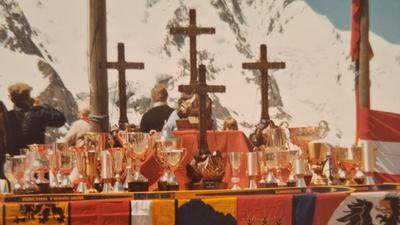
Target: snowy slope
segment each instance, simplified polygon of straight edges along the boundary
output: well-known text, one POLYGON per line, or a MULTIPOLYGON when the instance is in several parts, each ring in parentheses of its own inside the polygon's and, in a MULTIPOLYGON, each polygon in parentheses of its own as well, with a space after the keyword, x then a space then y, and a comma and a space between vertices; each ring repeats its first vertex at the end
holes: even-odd
MULTIPOLYGON (((349 144, 354 140, 354 72, 348 55, 350 33, 336 28, 329 19, 313 10, 307 2, 300 0, 212 0, 208 1, 190 0, 142 0, 138 1, 118 0, 108 2, 108 60, 117 60, 117 42, 124 41, 126 48, 126 57, 128 61, 143 61, 147 65, 144 71, 127 71, 129 83, 129 120, 138 123, 141 114, 149 105, 149 90, 156 81, 162 78, 167 78, 172 104, 179 95, 177 85, 188 82, 188 40, 175 37, 168 34, 168 25, 188 25, 188 8, 197 8, 197 23, 203 26, 212 26, 216 28, 216 35, 203 35, 198 38, 199 62, 204 63, 210 72, 208 76, 208 83, 226 85, 228 93, 213 96, 219 106, 214 109, 220 119, 229 114, 238 119, 242 128, 247 132, 251 130, 251 126, 258 122, 260 114, 258 80, 258 74, 241 69, 241 62, 258 60, 259 44, 266 43, 270 60, 287 62, 287 69, 270 72, 272 85, 270 93, 271 105, 270 113, 278 121, 285 120, 294 126, 316 125, 322 119, 329 121, 331 129, 329 140, 334 143, 349 144)), ((20 5, 32 27, 38 32, 33 39, 35 43, 43 43, 54 59, 52 65, 60 75, 67 88, 73 93, 88 92, 87 67, 87 2, 79 0, 60 1, 44 0, 18 0, 20 5)), ((371 41, 376 55, 371 63, 372 96, 372 108, 394 112, 400 112, 400 102, 396 85, 400 83, 400 46, 389 42, 372 32, 371 41)), ((109 71, 110 97, 111 101, 110 112, 113 124, 118 120, 117 97, 116 87, 117 71, 109 71)))

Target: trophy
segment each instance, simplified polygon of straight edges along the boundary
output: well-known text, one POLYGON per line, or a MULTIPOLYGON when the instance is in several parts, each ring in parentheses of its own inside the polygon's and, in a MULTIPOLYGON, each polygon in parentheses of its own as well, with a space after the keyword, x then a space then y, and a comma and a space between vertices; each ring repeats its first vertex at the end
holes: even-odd
POLYGON ((370 142, 365 140, 361 142, 362 150, 362 159, 363 169, 365 173, 365 184, 368 185, 372 185, 376 184, 374 177, 374 174, 376 165, 376 161, 377 147, 373 144, 370 142))
POLYGON ((282 183, 286 183, 287 186, 292 187, 290 186, 295 186, 295 176, 293 172, 294 172, 292 166, 294 162, 294 160, 298 157, 299 151, 297 150, 287 150, 283 151, 279 151, 277 152, 278 170, 278 180, 282 183), (282 170, 286 170, 288 173, 288 177, 284 178, 282 174, 282 170))
MULTIPOLYGON (((169 152, 175 151, 180 149, 178 145, 180 139, 171 135, 164 130, 159 136, 155 138, 155 156, 156 160, 163 169, 163 173, 158 182, 158 189, 163 191, 172 190, 178 190, 179 186, 174 175, 173 175, 169 169, 170 168, 169 164, 169 152)), ((175 153, 179 155, 179 152, 175 153)), ((172 161, 172 156, 171 159, 172 161)), ((181 158, 179 161, 180 162, 181 158)))
POLYGON ((67 143, 56 143, 58 151, 59 161, 58 166, 59 164, 59 170, 61 177, 60 183, 60 187, 64 192, 68 192, 72 191, 72 184, 69 178, 69 176, 73 169, 74 164, 74 152, 69 148, 67 143))
POLYGON ((83 142, 86 149, 90 150, 94 150, 98 152, 99 153, 105 149, 106 149, 107 145, 107 144, 111 144, 109 142, 110 138, 110 134, 108 133, 94 132, 90 132, 83 135, 83 142))
POLYGON ((362 158, 362 148, 358 147, 345 148, 335 147, 332 153, 332 158, 334 170, 337 172, 335 177, 339 184, 363 184, 365 179, 364 173, 360 169, 362 158))
POLYGON ((311 164, 311 168, 313 172, 312 183, 314 185, 326 185, 327 183, 327 178, 324 176, 323 171, 324 166, 326 161, 327 161, 327 151, 328 151, 326 143, 318 142, 310 142, 308 145, 308 155, 309 163, 311 164))
POLYGON ((147 160, 150 153, 150 134, 146 133, 136 132, 121 132, 122 136, 123 143, 128 153, 131 160, 131 169, 133 169, 133 173, 132 177, 129 177, 130 180, 128 184, 130 191, 148 191, 148 179, 141 174, 140 170, 143 163, 147 160))
POLYGON ((300 147, 303 151, 303 152, 307 150, 308 148, 308 144, 309 142, 319 140, 324 138, 328 135, 329 129, 328 123, 326 121, 322 120, 319 124, 318 126, 302 127, 297 127, 289 128, 291 142, 300 147))
POLYGON ((257 152, 257 157, 258 165, 260 172, 260 179, 258 183, 260 184, 260 187, 266 187, 266 175, 268 171, 268 169, 266 163, 265 156, 265 152, 261 149, 257 148, 255 152, 257 152))
POLYGON ((179 186, 179 185, 176 179, 175 172, 176 170, 180 165, 183 159, 185 158, 186 154, 186 150, 183 148, 179 149, 173 149, 166 151, 163 154, 167 157, 166 162, 168 166, 169 172, 168 183, 171 185, 175 185, 179 186))
POLYGON ((24 149, 19 149, 20 153, 20 155, 24 155, 26 156, 25 167, 25 172, 23 180, 23 187, 24 193, 30 194, 37 193, 38 189, 38 185, 36 184, 35 171, 34 172, 36 161, 38 155, 36 151, 29 148, 22 148, 24 149))
POLYGON ((242 152, 229 152, 228 155, 229 161, 232 171, 232 176, 231 180, 232 184, 232 190, 239 190, 241 189, 239 185, 237 184, 240 182, 240 178, 238 176, 240 168, 242 152))
POLYGON ((249 177, 249 189, 257 189, 257 183, 256 179, 259 174, 258 161, 257 154, 259 153, 255 152, 248 152, 247 155, 247 174, 249 177))
POLYGON ((75 147, 74 151, 77 169, 79 174, 79 182, 77 187, 76 188, 76 192, 82 193, 86 193, 88 191, 87 180, 87 168, 86 164, 87 160, 87 155, 84 149, 79 147, 75 147))
POLYGON ((294 160, 294 172, 296 175, 296 187, 303 188, 307 186, 306 182, 304 178, 306 171, 307 162, 303 159, 298 158, 294 160))
POLYGON ((50 145, 44 144, 33 144, 28 146, 30 150, 36 153, 36 158, 34 162, 34 171, 35 171, 37 175, 36 184, 39 188, 39 192, 44 193, 48 193, 50 190, 49 181, 45 178, 45 174, 49 171, 49 161, 48 154, 47 154, 50 147, 50 145))
POLYGON ((59 155, 56 147, 54 147, 48 152, 49 164, 49 173, 50 187, 51 189, 60 187, 60 184, 58 178, 60 178, 61 175, 59 173, 59 155))
POLYGON ((123 148, 110 148, 109 150, 111 154, 113 162, 113 170, 115 174, 115 181, 113 189, 114 192, 122 192, 124 189, 121 176, 124 171, 123 165, 125 158, 125 149, 123 148))
POLYGON ((98 159, 98 152, 95 150, 88 150, 90 151, 85 151, 85 158, 86 162, 85 164, 86 168, 86 172, 88 188, 87 192, 90 193, 96 193, 97 191, 94 186, 95 180, 98 174, 97 175, 98 159))
POLYGON ((24 155, 14 155, 16 156, 9 157, 6 161, 5 165, 4 166, 4 173, 7 179, 10 183, 12 192, 16 194, 20 194, 24 193, 23 187, 24 183, 24 179, 26 162, 26 156, 24 155))
POLYGON ((113 169, 112 166, 113 166, 112 157, 109 151, 108 150, 104 150, 100 152, 100 158, 101 166, 100 175, 103 182, 103 188, 102 192, 106 192, 105 193, 113 191, 112 190, 113 169))
POLYGON ((278 181, 275 176, 274 171, 276 171, 278 166, 277 154, 278 150, 277 148, 266 148, 265 151, 265 156, 264 154, 267 170, 266 183, 266 187, 277 187, 278 185, 278 181))
POLYGON ((264 142, 265 146, 269 147, 273 147, 284 148, 286 145, 288 140, 285 134, 285 130, 281 126, 277 126, 271 121, 267 127, 263 130, 262 131, 264 142))
MULTIPOLYGON (((125 180, 123 185, 123 189, 126 190, 131 191, 129 187, 130 182, 132 185, 133 179, 133 178, 131 170, 132 170, 132 159, 129 157, 127 157, 126 160, 126 169, 125 167, 126 175, 125 180)), ((134 189, 132 186, 132 191, 134 191, 134 189)))

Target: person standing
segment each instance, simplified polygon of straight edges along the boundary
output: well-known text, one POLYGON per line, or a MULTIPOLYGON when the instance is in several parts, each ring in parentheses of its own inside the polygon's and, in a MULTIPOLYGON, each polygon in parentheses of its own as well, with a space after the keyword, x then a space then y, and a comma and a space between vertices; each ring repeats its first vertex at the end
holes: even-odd
POLYGON ((10 139, 9 152, 11 155, 15 155, 19 153, 18 150, 26 147, 31 144, 45 144, 45 132, 47 127, 60 127, 64 125, 66 121, 65 116, 61 112, 46 104, 41 104, 36 98, 36 100, 31 97, 32 88, 28 85, 24 83, 16 83, 8 87, 9 96, 14 105, 14 109, 8 112, 9 125, 10 129, 9 138, 10 139))
POLYGON ((71 145, 81 145, 81 142, 83 135, 91 131, 91 127, 89 118, 90 112, 90 107, 85 105, 81 105, 79 108, 78 116, 78 120, 72 123, 72 124, 64 139, 64 141, 71 145))
POLYGON ((161 131, 164 125, 165 121, 169 118, 170 114, 175 110, 167 105, 167 101, 168 97, 168 93, 165 86, 161 84, 156 84, 151 91, 151 98, 153 102, 153 107, 149 109, 146 113, 143 114, 140 124, 140 128, 141 132, 145 132, 147 133, 151 131, 161 131))
POLYGON ((8 129, 8 113, 7 109, 3 103, 4 102, 0 101, 0 179, 4 179, 4 175, 3 166, 4 165, 7 152, 8 136, 7 137, 8 129))

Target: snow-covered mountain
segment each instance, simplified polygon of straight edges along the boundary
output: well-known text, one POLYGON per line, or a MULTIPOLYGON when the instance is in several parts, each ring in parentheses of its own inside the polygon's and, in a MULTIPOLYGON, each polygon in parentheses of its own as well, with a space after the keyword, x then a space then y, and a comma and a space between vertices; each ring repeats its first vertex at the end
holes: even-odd
MULTIPOLYGON (((126 57, 128 61, 143 61, 147 65, 144 71, 127 71, 129 92, 128 109, 130 122, 138 123, 141 114, 150 106, 149 91, 155 82, 162 81, 168 84, 172 104, 179 95, 176 85, 188 83, 189 77, 188 59, 189 55, 188 39, 169 35, 168 28, 172 25, 187 26, 189 8, 197 9, 197 24, 216 28, 216 35, 203 35, 198 38, 197 47, 199 52, 198 61, 208 66, 208 83, 226 85, 227 93, 213 95, 215 113, 220 121, 229 114, 236 118, 247 133, 260 118, 260 106, 259 73, 241 69, 241 62, 258 60, 260 43, 267 43, 269 60, 286 62, 288 68, 271 72, 270 111, 276 121, 287 121, 293 126, 315 125, 321 120, 327 120, 331 129, 329 140, 334 143, 349 144, 354 140, 354 74, 352 65, 348 56, 350 32, 339 27, 328 16, 317 10, 312 0, 135 0, 108 1, 108 60, 115 60, 117 56, 117 42, 124 42, 126 47, 126 57)), ((2 80, 24 79, 30 82, 39 92, 49 85, 47 79, 30 77, 38 70, 35 59, 40 59, 52 67, 60 82, 80 100, 88 91, 87 58, 87 2, 79 0, 58 1, 46 0, 0 0, 0 42, 5 47, 0 49, 0 59, 2 80), (14 18, 27 32, 14 33, 16 39, 25 45, 36 46, 28 52, 10 46, 2 37, 12 29, 2 24, 8 24, 7 15, 18 9, 25 18, 24 22, 14 18), (21 78, 10 74, 29 74, 21 78), (18 64, 28 65, 22 68, 18 64)), ((372 95, 372 108, 400 113, 400 102, 396 85, 400 83, 400 45, 387 40, 378 33, 371 33, 371 42, 376 55, 371 63, 372 95)), ((110 86, 110 115, 114 124, 118 119, 118 99, 116 87, 117 72, 109 70, 108 74, 110 86)), ((1 100, 5 98, 5 83, 1 82, 1 100)), ((399 29, 395 21, 386 21, 393 24, 393 29, 399 29)), ((349 18, 349 9, 340 15, 349 18)))
MULTIPOLYGON (((6 88, 11 84, 17 82, 24 82, 34 87, 34 95, 38 97, 41 101, 52 105, 63 112, 66 116, 68 123, 70 123, 76 119, 76 114, 77 108, 75 100, 72 94, 64 85, 62 79, 52 65, 54 63, 52 55, 46 48, 45 44, 37 39, 38 33, 32 28, 23 11, 17 1, 0 0, 0 46, 0 63, 1 61, 0 71, 1 83, 0 100, 5 101, 9 108, 11 108, 11 104, 8 98, 6 88)), ((53 136, 58 136, 57 133, 52 132, 53 136)))

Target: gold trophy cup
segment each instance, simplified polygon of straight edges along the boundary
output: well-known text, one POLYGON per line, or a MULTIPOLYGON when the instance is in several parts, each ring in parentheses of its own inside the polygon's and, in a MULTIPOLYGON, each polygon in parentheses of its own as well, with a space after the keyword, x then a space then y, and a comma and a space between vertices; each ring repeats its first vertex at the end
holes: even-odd
POLYGON ((131 159, 131 169, 133 169, 133 175, 126 178, 130 179, 128 186, 130 191, 148 191, 148 179, 140 172, 142 164, 147 160, 149 155, 151 154, 151 150, 150 146, 151 142, 151 138, 149 133, 135 132, 121 132, 121 136, 123 141, 124 146, 127 151, 127 153, 131 159))
POLYGON ((325 163, 327 159, 327 154, 328 148, 326 143, 318 142, 310 142, 308 145, 308 155, 309 163, 311 164, 311 168, 313 172, 312 183, 312 185, 326 185, 327 183, 327 178, 324 176, 323 171, 325 163))
POLYGON ((115 181, 113 189, 114 192, 122 192, 124 189, 122 179, 122 174, 124 171, 124 167, 123 167, 125 160, 125 149, 123 148, 111 148, 109 150, 112 156, 113 162, 113 170, 115 174, 115 181))

